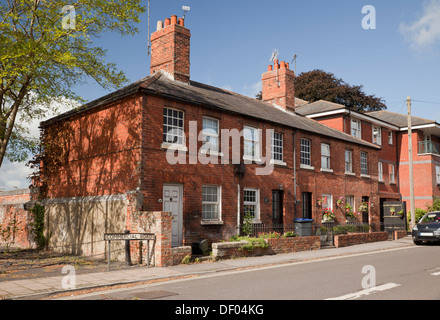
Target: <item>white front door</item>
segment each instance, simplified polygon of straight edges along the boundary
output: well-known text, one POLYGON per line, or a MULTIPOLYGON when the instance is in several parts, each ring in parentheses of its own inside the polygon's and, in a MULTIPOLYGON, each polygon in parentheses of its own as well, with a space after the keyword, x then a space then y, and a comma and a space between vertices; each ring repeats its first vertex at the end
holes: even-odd
POLYGON ((182 222, 183 200, 183 185, 164 185, 163 190, 163 212, 172 212, 172 246, 174 247, 182 245, 182 222))

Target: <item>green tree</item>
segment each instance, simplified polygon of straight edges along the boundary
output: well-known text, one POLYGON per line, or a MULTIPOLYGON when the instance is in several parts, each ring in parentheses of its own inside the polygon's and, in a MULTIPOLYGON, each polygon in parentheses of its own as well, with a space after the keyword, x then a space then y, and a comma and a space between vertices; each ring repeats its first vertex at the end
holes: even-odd
POLYGON ((353 110, 361 112, 382 110, 387 108, 382 98, 375 97, 374 95, 368 95, 363 92, 363 86, 353 86, 348 84, 333 74, 322 70, 315 70, 302 73, 296 77, 294 82, 295 86, 295 97, 311 102, 322 100, 324 100, 344 105, 353 110))
POLYGON ((85 101, 72 90, 75 85, 83 84, 92 79, 105 89, 117 88, 127 81, 123 72, 118 70, 114 64, 105 61, 106 50, 93 45, 93 40, 105 32, 116 32, 122 36, 133 35, 138 32, 136 24, 140 22, 140 15, 145 11, 141 0, 80 0, 68 1, 46 0, 9 0, 0 2, 0 167, 5 156, 12 161, 24 161, 27 157, 27 151, 35 152, 36 142, 26 138, 28 127, 16 125, 19 118, 22 124, 40 118, 53 106, 53 102, 64 103, 71 100, 72 106, 85 101))

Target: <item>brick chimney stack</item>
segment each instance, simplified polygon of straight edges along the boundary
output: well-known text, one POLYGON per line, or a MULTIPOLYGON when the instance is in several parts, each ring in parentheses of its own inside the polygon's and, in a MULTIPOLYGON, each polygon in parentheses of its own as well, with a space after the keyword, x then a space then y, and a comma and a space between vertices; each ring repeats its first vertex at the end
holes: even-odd
POLYGON ((189 83, 190 77, 190 39, 191 35, 189 30, 184 25, 184 19, 174 15, 170 18, 166 18, 165 21, 157 21, 157 31, 151 35, 151 56, 150 75, 162 70, 166 72, 175 80, 187 83, 189 83))
POLYGON ((274 104, 290 111, 295 111, 295 99, 294 80, 295 76, 294 71, 289 69, 289 64, 283 61, 279 62, 276 58, 274 61, 274 65, 269 65, 267 72, 262 75, 262 100, 269 103, 274 104))

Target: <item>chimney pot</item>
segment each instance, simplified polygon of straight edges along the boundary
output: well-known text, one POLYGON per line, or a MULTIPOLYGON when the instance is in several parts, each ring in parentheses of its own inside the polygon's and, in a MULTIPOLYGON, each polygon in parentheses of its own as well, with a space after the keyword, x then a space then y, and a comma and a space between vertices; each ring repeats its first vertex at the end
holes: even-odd
POLYGON ((163 21, 159 20, 161 21, 157 21, 157 31, 161 30, 162 28, 163 30, 163 21))
POLYGON ((179 18, 178 24, 182 26, 183 28, 184 26, 184 19, 183 18, 179 18))
POLYGON ((275 70, 279 69, 280 65, 279 67, 279 61, 280 60, 276 59, 274 61, 274 68, 275 70))
POLYGON ((177 16, 176 15, 172 15, 171 18, 171 23, 172 25, 177 24, 177 16))
POLYGON ((281 69, 285 69, 286 68, 286 64, 285 61, 281 61, 280 66, 281 69))
POLYGON ((272 71, 273 69, 272 65, 269 65, 268 67, 268 71, 272 71))
POLYGON ((164 25, 165 27, 169 26, 171 22, 170 18, 166 18, 165 21, 164 25))

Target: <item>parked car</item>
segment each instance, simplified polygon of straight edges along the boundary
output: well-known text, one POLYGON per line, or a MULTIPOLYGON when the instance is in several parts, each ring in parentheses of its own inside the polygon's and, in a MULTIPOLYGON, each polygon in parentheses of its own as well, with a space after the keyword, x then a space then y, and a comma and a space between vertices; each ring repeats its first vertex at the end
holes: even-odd
POLYGON ((440 212, 430 212, 423 216, 423 217, 412 230, 412 237, 415 244, 419 245, 425 242, 440 242, 440 212))

